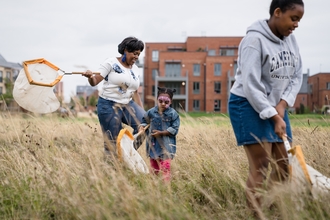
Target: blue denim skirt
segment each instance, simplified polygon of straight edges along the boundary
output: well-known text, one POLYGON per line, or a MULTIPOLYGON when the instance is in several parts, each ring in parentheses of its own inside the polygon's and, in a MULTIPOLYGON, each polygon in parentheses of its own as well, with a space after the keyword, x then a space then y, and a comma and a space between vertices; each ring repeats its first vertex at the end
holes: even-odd
MULTIPOLYGON (((264 120, 260 118, 258 113, 255 111, 246 98, 242 97, 232 94, 230 94, 228 105, 229 115, 232 126, 234 131, 238 146, 260 143, 261 142, 270 142, 268 143, 284 142, 279 136, 275 134, 274 127, 274 122, 270 119, 264 120)), ((290 123, 287 110, 285 112, 284 120, 286 124, 286 131, 288 138, 291 143, 292 135, 290 123)))

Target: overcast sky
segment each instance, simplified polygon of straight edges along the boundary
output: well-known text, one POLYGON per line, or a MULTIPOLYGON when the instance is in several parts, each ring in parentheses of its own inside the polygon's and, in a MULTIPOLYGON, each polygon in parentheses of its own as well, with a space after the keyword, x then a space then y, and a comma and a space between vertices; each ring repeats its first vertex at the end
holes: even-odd
MULTIPOLYGON (((248 26, 258 19, 269 18, 268 10, 271 0, 167 0, 163 1, 153 0, 66 0, 47 1, 43 0, 0 0, 0 53, 8 62, 20 62, 40 58, 44 58, 66 71, 83 71, 87 68, 96 71, 103 60, 108 57, 118 56, 117 46, 126 36, 134 36, 145 42, 184 42, 188 36, 244 36, 248 26)), ((330 5, 330 0, 305 0, 305 14, 294 33, 298 41, 303 62, 304 73, 309 69, 311 74, 322 72, 330 72, 330 15, 329 11, 330 5)), ((62 79, 67 100, 74 93, 77 85, 87 85, 87 79, 81 76, 65 75, 62 79)), ((140 60, 142 61, 145 53, 141 53, 140 60)))

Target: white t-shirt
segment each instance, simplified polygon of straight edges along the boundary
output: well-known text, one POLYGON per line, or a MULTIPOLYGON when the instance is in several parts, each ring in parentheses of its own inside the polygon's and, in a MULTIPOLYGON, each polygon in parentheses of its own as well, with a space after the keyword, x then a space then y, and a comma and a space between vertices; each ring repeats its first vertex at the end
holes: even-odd
POLYGON ((116 57, 112 58, 107 58, 100 66, 99 70, 100 74, 104 77, 104 81, 102 89, 99 96, 105 99, 114 101, 115 102, 123 104, 127 104, 131 100, 133 95, 135 91, 137 91, 140 85, 139 75, 139 71, 138 67, 134 64, 131 69, 125 67, 118 61, 116 57))

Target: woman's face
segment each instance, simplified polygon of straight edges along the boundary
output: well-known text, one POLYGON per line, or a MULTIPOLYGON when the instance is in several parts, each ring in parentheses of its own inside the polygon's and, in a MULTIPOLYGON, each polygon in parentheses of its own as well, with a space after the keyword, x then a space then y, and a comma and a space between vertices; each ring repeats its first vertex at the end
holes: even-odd
POLYGON ((127 64, 132 65, 137 61, 141 52, 142 51, 139 50, 131 52, 125 51, 126 55, 126 60, 127 64))
POLYGON ((289 9, 284 12, 281 11, 281 9, 277 8, 274 13, 276 20, 274 34, 279 37, 281 38, 284 36, 289 36, 297 27, 298 29, 298 21, 299 23, 302 18, 304 13, 304 9, 303 5, 295 4, 293 8, 289 9))

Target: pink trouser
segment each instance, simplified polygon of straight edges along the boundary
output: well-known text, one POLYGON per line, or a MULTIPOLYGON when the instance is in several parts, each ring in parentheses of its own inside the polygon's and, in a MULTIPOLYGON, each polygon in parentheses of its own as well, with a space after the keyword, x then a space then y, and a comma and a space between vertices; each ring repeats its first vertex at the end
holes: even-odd
POLYGON ((150 158, 150 164, 152 168, 152 172, 157 175, 160 171, 162 173, 163 179, 165 182, 169 182, 171 177, 170 170, 171 159, 161 160, 163 159, 154 159, 150 158))

